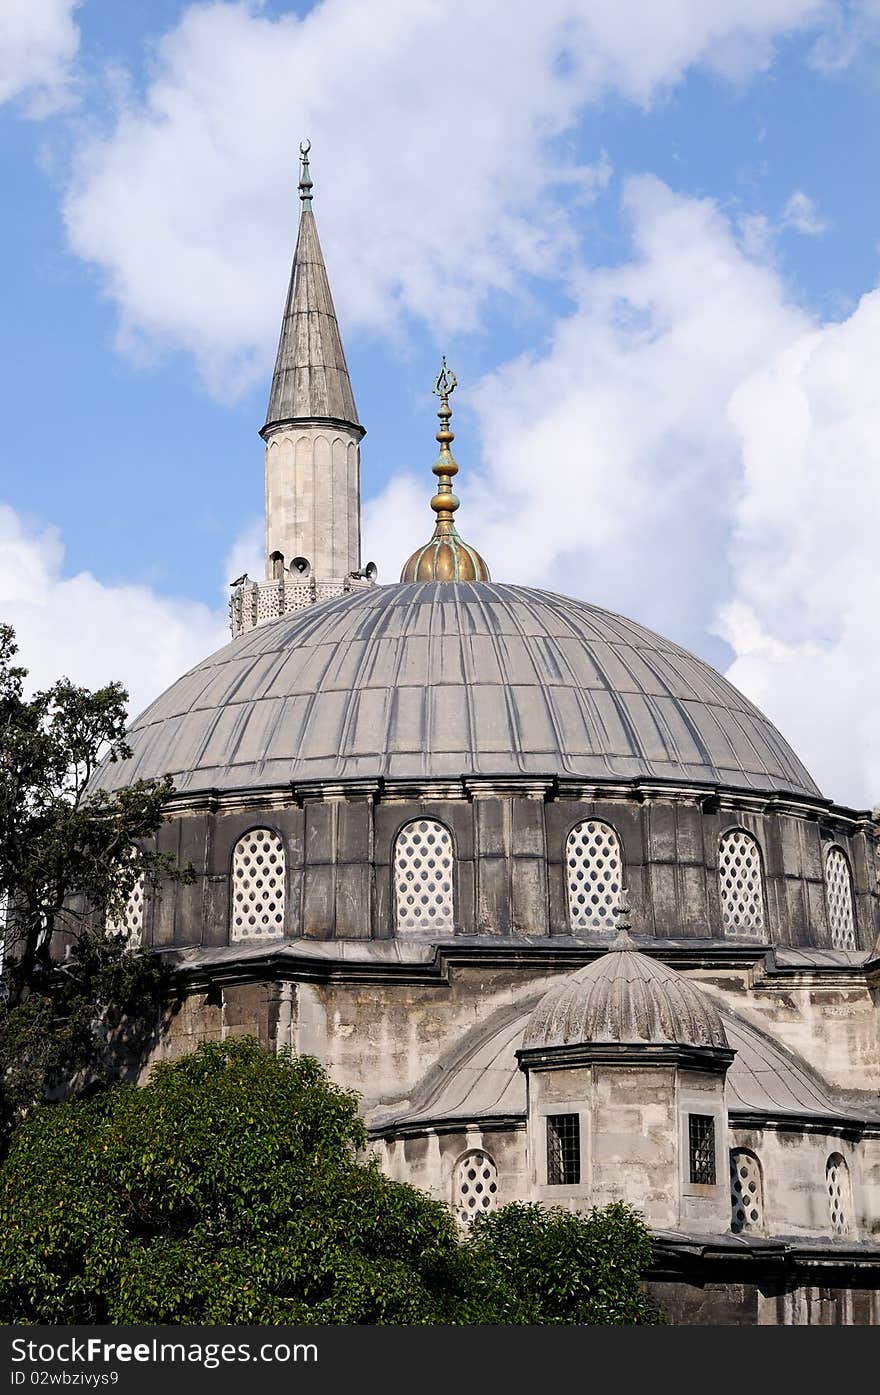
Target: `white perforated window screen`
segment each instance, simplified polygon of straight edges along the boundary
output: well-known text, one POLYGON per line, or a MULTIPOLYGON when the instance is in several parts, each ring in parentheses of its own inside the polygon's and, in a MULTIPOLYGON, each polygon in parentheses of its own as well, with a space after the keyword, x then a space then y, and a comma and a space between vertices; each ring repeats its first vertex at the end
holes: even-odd
POLYGON ((0 890, 0 976, 2 973, 6 958, 6 947, 7 917, 9 901, 8 891, 5 889, 0 890))
POLYGON ((244 835, 235 846, 232 865, 232 915, 231 938, 235 940, 259 937, 279 937, 283 935, 285 906, 285 855, 281 837, 270 829, 258 828, 244 835))
POLYGON ((730 1154, 731 1218, 731 1229, 734 1233, 749 1232, 760 1232, 763 1227, 763 1203, 761 1173, 757 1158, 745 1150, 733 1150, 730 1154))
POLYGON ((572 928, 609 930, 615 927, 622 886, 622 861, 620 844, 617 833, 608 825, 595 819, 578 823, 569 833, 566 844, 566 867, 570 924, 572 928))
POLYGON ((459 1221, 466 1225, 478 1215, 490 1212, 498 1207, 498 1169, 492 1157, 484 1151, 475 1150, 466 1154, 458 1163, 455 1176, 454 1203, 459 1221))
POLYGON ((398 832, 394 852, 394 873, 397 929, 402 930, 433 930, 451 932, 454 926, 453 884, 453 847, 450 833, 442 824, 429 818, 409 822, 398 832))
POLYGON ((834 949, 856 949, 854 912, 850 866, 845 853, 838 847, 831 847, 828 852, 825 861, 825 880, 831 942, 834 949))
POLYGON ((132 948, 138 948, 142 942, 145 906, 145 875, 141 873, 130 891, 122 918, 107 922, 107 930, 112 933, 123 934, 132 948))
POLYGON ((852 1193, 848 1165, 841 1154, 833 1153, 828 1159, 826 1166, 826 1184, 828 1196, 832 1234, 841 1235, 848 1234, 852 1226, 852 1193))
POLYGON ((763 934, 765 921, 761 854, 756 840, 742 829, 734 829, 722 836, 719 851, 719 880, 723 928, 726 934, 759 937, 763 934))

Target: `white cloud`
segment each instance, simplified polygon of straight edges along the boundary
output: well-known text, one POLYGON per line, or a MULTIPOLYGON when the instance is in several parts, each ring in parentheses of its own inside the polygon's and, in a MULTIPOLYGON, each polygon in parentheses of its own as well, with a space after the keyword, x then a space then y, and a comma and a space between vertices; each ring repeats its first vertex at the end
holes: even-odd
POLYGON ((115 679, 124 683, 130 694, 129 711, 133 717, 188 668, 229 639, 225 617, 203 605, 182 599, 163 598, 142 585, 106 585, 86 571, 68 577, 63 571, 64 551, 57 529, 28 527, 10 507, 0 504, 0 619, 16 629, 21 662, 28 670, 31 689, 47 686, 63 675, 93 689, 115 679))
POLYGON ((324 0, 305 15, 269 18, 256 3, 193 5, 158 45, 146 91, 122 96, 109 130, 79 148, 66 204, 66 223, 73 250, 99 267, 119 311, 122 341, 184 347, 217 391, 240 385, 265 368, 277 334, 279 292, 289 265, 296 216, 295 153, 300 136, 313 138, 317 206, 334 288, 345 327, 396 332, 402 315, 419 315, 440 333, 478 327, 488 295, 517 290, 524 276, 557 273, 577 247, 571 207, 593 196, 608 177, 606 158, 587 168, 577 166, 566 139, 587 107, 611 92, 645 105, 697 63, 737 78, 768 64, 778 37, 825 22, 836 6, 821 0, 593 0, 549 0, 529 10, 527 22, 511 23, 507 0, 454 7, 431 0, 324 0))
MULTIPOLYGON (((822 327, 789 300, 777 269, 744 246, 713 203, 676 196, 655 178, 631 181, 624 197, 632 228, 632 258, 617 267, 584 275, 577 312, 557 325, 547 354, 524 356, 498 370, 476 390, 482 451, 460 431, 457 444, 460 533, 484 553, 496 579, 522 581, 578 595, 636 617, 723 665, 731 659, 709 636, 719 632, 735 652, 729 676, 779 724, 829 796, 863 807, 880 798, 880 758, 874 697, 880 689, 880 566, 880 408, 874 367, 880 352, 880 291, 866 297, 848 322, 822 327)), ((397 478, 366 510, 366 550, 392 579, 412 546, 430 535, 428 452, 423 475, 397 478)))
POLYGON ((820 214, 813 199, 801 190, 795 190, 788 199, 783 210, 780 221, 781 230, 790 229, 806 236, 817 237, 825 233, 830 226, 829 221, 820 214))
POLYGON ((880 535, 880 397, 877 392, 876 362, 880 348, 880 290, 867 294, 846 322, 826 325, 795 340, 734 393, 729 414, 741 437, 745 484, 735 514, 734 552, 736 563, 732 599, 721 611, 721 629, 738 654, 729 676, 761 705, 809 759, 816 778, 829 794, 865 806, 880 802, 880 746, 876 701, 880 690, 880 570, 877 540, 880 535))
MULTIPOLYGON (((640 615, 656 625, 701 632, 710 610, 702 587, 698 598, 688 598, 687 577, 706 572, 724 582, 724 538, 739 470, 736 433, 725 412, 733 388, 810 323, 786 298, 774 269, 747 257, 714 203, 678 197, 652 176, 629 181, 623 199, 632 234, 632 257, 616 267, 582 274, 576 313, 556 324, 546 354, 526 354, 499 369, 470 393, 479 413, 479 442, 458 432, 460 531, 486 554, 494 575, 568 590, 640 615), (653 583, 646 589, 644 568, 632 559, 651 552, 653 583), (694 528, 694 500, 700 501, 700 528, 694 528)), ((423 476, 396 482, 366 513, 367 552, 377 552, 384 576, 398 570, 409 547, 430 531, 430 456, 427 450, 423 476), (388 536, 381 520, 406 518, 409 542, 388 536)))
POLYGON ((852 63, 861 50, 876 42, 880 34, 880 0, 845 0, 831 7, 821 31, 813 46, 810 57, 811 65, 821 72, 838 72, 852 63))
POLYGON ((229 550, 224 565, 224 571, 227 583, 231 582, 246 573, 253 580, 262 580, 264 576, 265 558, 265 522, 263 518, 256 518, 245 524, 229 550))
POLYGON ((0 104, 17 99, 24 101, 26 113, 33 116, 44 116, 64 103, 68 96, 72 65, 79 47, 79 34, 73 15, 82 0, 4 0, 0 12, 0 104))

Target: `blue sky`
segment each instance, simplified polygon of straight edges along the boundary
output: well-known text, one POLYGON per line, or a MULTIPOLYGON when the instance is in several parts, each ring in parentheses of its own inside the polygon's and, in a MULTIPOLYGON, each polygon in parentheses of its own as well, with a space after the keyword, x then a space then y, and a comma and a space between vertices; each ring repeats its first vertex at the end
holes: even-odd
POLYGON ((877 170, 879 4, 808 0, 554 0, 519 17, 495 0, 459 9, 424 0, 325 0, 322 5, 6 0, 10 18, 0 34, 0 151, 6 195, 0 209, 3 333, 0 609, 19 629, 23 658, 40 682, 64 670, 84 683, 122 677, 137 708, 223 638, 224 584, 259 550, 263 416, 296 227, 296 149, 303 135, 312 138, 316 212, 362 420, 366 545, 386 582, 428 531, 434 422, 430 386, 441 351, 454 366, 462 533, 485 553, 496 577, 562 590, 633 615, 709 658, 769 712, 833 798, 863 806, 880 799, 880 754, 870 700, 878 689, 876 534, 880 518, 877 381, 880 197, 877 170))

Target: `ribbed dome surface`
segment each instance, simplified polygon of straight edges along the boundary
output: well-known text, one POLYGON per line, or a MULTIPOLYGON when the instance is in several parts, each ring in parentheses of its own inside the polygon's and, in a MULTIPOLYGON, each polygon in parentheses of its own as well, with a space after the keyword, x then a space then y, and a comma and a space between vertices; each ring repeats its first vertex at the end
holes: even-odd
POLYGON ((724 1049, 728 1043, 719 1013, 710 999, 696 985, 675 970, 633 949, 609 950, 598 959, 551 988, 532 1011, 522 1040, 525 1049, 590 1044, 670 1044, 724 1049))
POLYGON ((505 584, 424 582, 354 592, 264 624, 233 641, 182 677, 136 720, 130 733, 131 759, 102 767, 97 782, 106 789, 171 772, 179 791, 250 789, 296 781, 386 777, 408 779, 530 775, 602 779, 660 778, 816 796, 819 792, 797 757, 770 722, 717 672, 691 654, 639 625, 584 602, 505 584))
POLYGON ((408 582, 429 580, 460 581, 489 581, 488 567, 478 552, 463 541, 454 530, 447 534, 435 536, 412 554, 403 568, 401 582, 408 582))

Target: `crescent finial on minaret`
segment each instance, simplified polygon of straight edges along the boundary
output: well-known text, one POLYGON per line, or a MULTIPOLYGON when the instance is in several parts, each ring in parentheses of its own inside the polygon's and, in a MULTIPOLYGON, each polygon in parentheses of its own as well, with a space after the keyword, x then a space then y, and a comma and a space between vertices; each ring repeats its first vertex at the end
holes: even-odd
POLYGON ((311 141, 307 139, 300 143, 301 168, 299 184, 300 197, 303 202, 303 208, 311 208, 313 182, 310 174, 309 159, 309 152, 311 148, 311 141))

